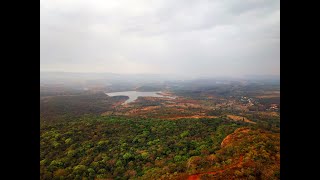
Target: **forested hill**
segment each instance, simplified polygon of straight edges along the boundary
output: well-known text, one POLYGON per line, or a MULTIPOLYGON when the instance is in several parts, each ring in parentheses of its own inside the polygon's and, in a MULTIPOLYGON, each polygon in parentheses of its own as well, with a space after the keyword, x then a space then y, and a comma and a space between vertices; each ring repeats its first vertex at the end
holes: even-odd
POLYGON ((236 178, 249 179, 255 179, 260 177, 270 179, 279 179, 279 134, 261 130, 256 130, 255 126, 249 127, 246 131, 236 130, 247 125, 241 122, 233 122, 220 119, 184 119, 172 121, 155 119, 151 119, 91 116, 83 116, 74 120, 46 125, 42 125, 40 132, 40 143, 41 147, 40 162, 40 179, 186 179, 195 174, 204 178, 213 176, 219 179, 232 179, 236 178), (244 160, 236 167, 230 168, 234 163, 238 163, 240 156, 244 160), (206 174, 204 172, 223 171, 222 174, 206 174), (220 145, 227 136, 223 146, 220 145))

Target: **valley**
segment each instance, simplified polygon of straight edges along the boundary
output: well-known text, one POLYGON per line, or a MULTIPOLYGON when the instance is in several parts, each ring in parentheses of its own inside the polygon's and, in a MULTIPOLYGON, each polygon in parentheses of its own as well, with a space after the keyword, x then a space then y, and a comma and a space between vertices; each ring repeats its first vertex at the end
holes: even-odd
MULTIPOLYGON (((128 86, 125 90, 135 94, 132 101, 127 102, 129 98, 127 92, 119 92, 109 97, 110 87, 99 89, 74 90, 67 88, 48 88, 40 95, 40 151, 40 179, 47 179, 280 179, 280 114, 279 87, 273 84, 267 85, 242 85, 237 83, 201 86, 194 84, 192 89, 188 88, 186 83, 178 83, 179 87, 170 85, 160 86, 160 91, 155 91, 151 93, 135 90, 136 85, 128 86), (140 96, 136 94, 142 94, 147 96, 140 96)), ((117 87, 111 87, 116 93, 117 87)))

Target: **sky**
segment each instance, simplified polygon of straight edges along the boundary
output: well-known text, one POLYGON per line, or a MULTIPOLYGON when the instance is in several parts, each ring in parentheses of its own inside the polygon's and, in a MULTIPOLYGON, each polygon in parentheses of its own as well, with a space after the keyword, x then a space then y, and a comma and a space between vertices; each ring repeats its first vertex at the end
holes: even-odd
POLYGON ((133 0, 40 0, 40 71, 89 72, 103 72, 133 74, 142 74, 146 73, 159 74, 175 74, 197 76, 233 76, 256 75, 280 75, 280 0, 274 0, 133 0))

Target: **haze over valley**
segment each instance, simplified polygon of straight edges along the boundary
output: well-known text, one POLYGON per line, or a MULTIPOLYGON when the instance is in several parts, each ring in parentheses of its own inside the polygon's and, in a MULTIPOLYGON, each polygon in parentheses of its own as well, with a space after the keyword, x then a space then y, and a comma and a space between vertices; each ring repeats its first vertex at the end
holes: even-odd
POLYGON ((178 180, 237 179, 257 179, 273 180, 280 179, 280 2, 275 0, 240 1, 174 0, 107 0, 66 0, 60 1, 40 0, 40 175, 40 180, 62 179, 69 180, 116 180, 133 179, 137 180, 170 179, 178 180))

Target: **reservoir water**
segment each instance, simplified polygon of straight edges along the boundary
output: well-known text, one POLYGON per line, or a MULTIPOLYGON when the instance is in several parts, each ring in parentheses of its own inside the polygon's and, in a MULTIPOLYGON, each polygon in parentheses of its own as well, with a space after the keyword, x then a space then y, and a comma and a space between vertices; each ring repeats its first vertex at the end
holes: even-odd
POLYGON ((109 96, 127 96, 130 98, 124 102, 124 104, 129 103, 134 101, 139 97, 162 97, 173 98, 175 97, 168 96, 164 96, 160 94, 157 93, 161 93, 161 91, 151 92, 147 92, 131 91, 122 91, 124 92, 119 92, 105 93, 109 96))

